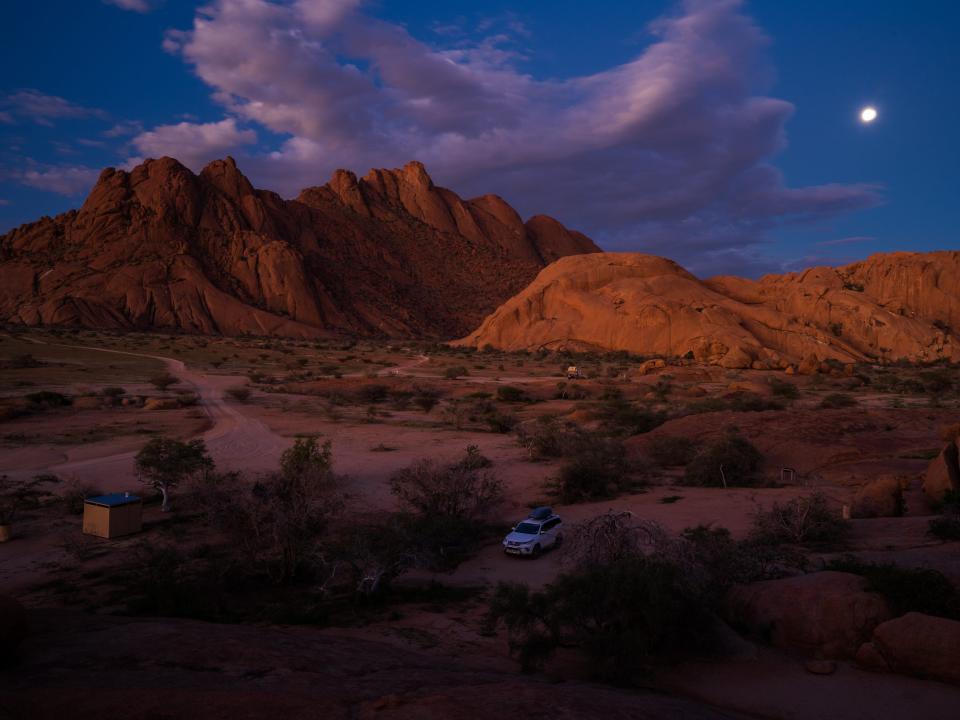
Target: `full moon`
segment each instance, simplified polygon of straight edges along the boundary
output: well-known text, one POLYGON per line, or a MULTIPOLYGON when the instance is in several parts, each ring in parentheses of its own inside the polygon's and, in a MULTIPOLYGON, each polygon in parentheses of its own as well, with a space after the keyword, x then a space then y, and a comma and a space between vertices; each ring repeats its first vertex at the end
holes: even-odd
POLYGON ((860 114, 860 118, 863 123, 871 123, 876 119, 878 114, 876 108, 869 106, 862 108, 860 114))

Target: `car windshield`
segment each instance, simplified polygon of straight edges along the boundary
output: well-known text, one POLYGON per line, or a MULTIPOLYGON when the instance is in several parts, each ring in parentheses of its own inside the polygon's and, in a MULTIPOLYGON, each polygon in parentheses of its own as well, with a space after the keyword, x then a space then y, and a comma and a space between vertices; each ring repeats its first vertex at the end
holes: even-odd
POLYGON ((526 522, 522 522, 517 525, 514 531, 521 534, 538 534, 539 532, 540 526, 535 524, 526 522))

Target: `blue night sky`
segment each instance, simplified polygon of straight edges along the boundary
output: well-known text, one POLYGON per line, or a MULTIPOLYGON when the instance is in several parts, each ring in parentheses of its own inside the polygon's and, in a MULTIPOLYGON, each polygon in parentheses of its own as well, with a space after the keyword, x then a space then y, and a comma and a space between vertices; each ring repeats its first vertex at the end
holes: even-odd
POLYGON ((605 0, 534 3, 461 1, 259 0, 37 0, 4 4, 0 42, 4 71, 0 93, 0 231, 80 205, 101 169, 167 153, 197 171, 210 160, 230 153, 255 184, 291 197, 303 186, 322 184, 338 166, 359 172, 421 159, 437 182, 466 195, 500 193, 525 216, 542 211, 588 233, 607 250, 638 250, 671 256, 702 276, 728 271, 747 275, 855 260, 877 251, 958 248, 960 157, 956 128, 960 107, 959 4, 945 0, 752 0, 605 0), (857 120, 864 105, 876 106, 880 117, 868 126, 857 120))

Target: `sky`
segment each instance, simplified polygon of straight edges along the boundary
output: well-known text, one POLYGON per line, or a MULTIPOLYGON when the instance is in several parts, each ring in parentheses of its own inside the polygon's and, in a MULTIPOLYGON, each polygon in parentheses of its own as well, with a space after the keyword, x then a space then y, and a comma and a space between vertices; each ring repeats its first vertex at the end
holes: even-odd
POLYGON ((412 159, 423 161, 435 182, 466 196, 499 193, 525 217, 544 212, 593 237, 605 250, 650 252, 674 258, 702 277, 730 272, 749 276, 852 261, 878 251, 960 249, 960 147, 956 129, 960 108, 959 4, 946 0, 611 0, 532 2, 437 0, 33 0, 3 4, 0 34, 0 231, 79 206, 104 166, 130 168, 145 158, 172 155, 197 172, 210 160, 231 154, 255 184, 293 198, 301 188, 326 182, 335 168, 397 167, 412 159), (859 110, 871 104, 880 114, 869 126, 858 121, 859 110))

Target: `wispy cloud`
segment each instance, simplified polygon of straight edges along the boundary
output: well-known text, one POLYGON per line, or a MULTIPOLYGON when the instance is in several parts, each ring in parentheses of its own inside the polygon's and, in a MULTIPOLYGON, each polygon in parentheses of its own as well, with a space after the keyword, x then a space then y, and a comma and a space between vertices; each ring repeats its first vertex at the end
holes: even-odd
POLYGON ((95 182, 100 172, 98 169, 83 166, 69 165, 45 166, 41 165, 18 173, 12 178, 21 184, 38 189, 71 197, 80 196, 88 192, 95 182))
POLYGON ((101 0, 106 4, 115 6, 125 10, 141 13, 147 13, 153 10, 163 0, 101 0))
POLYGON ((107 113, 101 109, 86 107, 72 102, 59 96, 49 95, 34 89, 23 89, 0 99, 0 113, 6 122, 15 122, 17 118, 27 119, 41 125, 51 126, 57 119, 99 118, 104 119, 108 117, 107 113))
MULTIPOLYGON (((498 191, 525 213, 547 212, 596 236, 605 246, 660 251, 703 266, 725 267, 763 260, 758 251, 771 229, 785 223, 808 222, 880 203, 880 188, 867 183, 790 187, 770 159, 785 146, 785 128, 794 106, 763 93, 771 73, 765 55, 768 38, 742 10, 741 0, 689 0, 648 27, 649 44, 631 61, 588 76, 542 81, 518 69, 516 40, 526 29, 518 25, 475 42, 456 35, 442 47, 421 42, 401 26, 370 16, 357 0, 293 0, 289 2, 215 0, 199 10, 192 29, 169 33, 164 46, 190 64, 230 115, 288 137, 275 153, 249 155, 243 162, 258 183, 291 194, 304 185, 320 183, 333 168, 398 165, 412 158, 423 160, 438 181, 469 193, 498 191)), ((452 29, 438 26, 441 40, 452 29)))
POLYGON ((851 236, 831 240, 821 241, 814 243, 818 246, 839 246, 871 242, 877 239, 872 236, 851 236))

